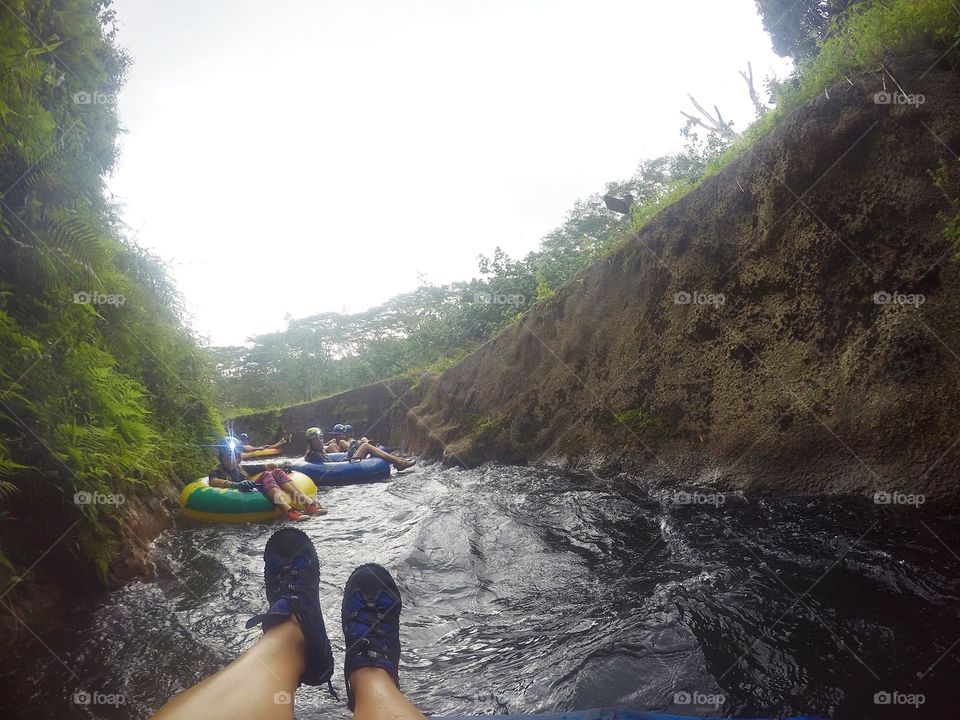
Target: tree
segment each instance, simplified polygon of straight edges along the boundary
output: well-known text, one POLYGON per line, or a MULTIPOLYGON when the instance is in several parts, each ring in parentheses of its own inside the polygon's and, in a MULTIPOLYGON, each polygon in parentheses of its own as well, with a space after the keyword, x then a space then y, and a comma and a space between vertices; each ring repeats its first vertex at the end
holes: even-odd
MULTIPOLYGON (((771 38, 774 51, 779 55, 797 60, 812 58, 817 54, 820 44, 827 36, 832 22, 840 18, 856 0, 756 0, 756 4, 766 30, 771 38)), ((865 1, 861 5, 869 5, 869 0, 865 1)))

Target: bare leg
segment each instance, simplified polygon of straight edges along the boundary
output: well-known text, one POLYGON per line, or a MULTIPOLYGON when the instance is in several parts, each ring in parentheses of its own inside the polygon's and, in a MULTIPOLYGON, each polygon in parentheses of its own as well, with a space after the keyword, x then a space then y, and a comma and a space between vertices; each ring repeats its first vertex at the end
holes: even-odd
POLYGON ((355 694, 356 702, 353 720, 425 720, 425 716, 408 700, 396 686, 387 671, 373 667, 361 667, 350 673, 350 682, 355 694))
POLYGON ((316 498, 312 499, 291 483, 288 482, 281 486, 281 490, 286 494, 295 502, 300 504, 304 507, 312 503, 316 504, 321 511, 324 508, 316 498))
POLYGON ((293 720, 293 696, 305 667, 305 641, 298 622, 293 617, 269 629, 254 645, 226 667, 168 701, 152 718, 156 720, 194 720, 199 717, 208 720, 293 720))
POLYGON ((408 463, 404 459, 387 452, 369 443, 363 443, 358 448, 352 459, 361 460, 372 455, 381 458, 394 465, 404 465, 408 463))
POLYGON ((282 448, 292 440, 292 434, 288 434, 284 433, 279 441, 271 445, 267 446, 261 449, 275 449, 282 448))
POLYGON ((278 507, 285 512, 291 509, 291 506, 287 500, 287 495, 278 487, 274 488, 270 488, 266 493, 269 499, 278 507))

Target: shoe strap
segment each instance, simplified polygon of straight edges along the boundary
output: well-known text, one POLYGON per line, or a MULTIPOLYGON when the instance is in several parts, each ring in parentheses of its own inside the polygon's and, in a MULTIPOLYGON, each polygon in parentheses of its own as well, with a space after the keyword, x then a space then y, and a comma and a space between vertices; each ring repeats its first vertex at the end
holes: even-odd
POLYGON ((340 697, 333 688, 332 682, 329 678, 327 681, 327 688, 329 693, 335 700, 340 701, 340 697))
POLYGON ((295 607, 291 598, 285 596, 279 598, 266 612, 255 615, 246 622, 246 628, 251 628, 259 624, 263 624, 264 632, 268 629, 267 625, 274 621, 291 616, 295 614, 295 607))

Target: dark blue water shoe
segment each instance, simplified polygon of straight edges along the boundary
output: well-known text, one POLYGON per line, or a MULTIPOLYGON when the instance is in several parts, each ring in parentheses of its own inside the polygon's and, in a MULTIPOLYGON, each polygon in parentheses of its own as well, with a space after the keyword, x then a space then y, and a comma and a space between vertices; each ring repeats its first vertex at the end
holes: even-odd
POLYGON ((321 610, 319 594, 319 562, 314 545, 307 535, 299 529, 287 527, 277 531, 268 539, 264 552, 264 579, 269 610, 249 619, 245 627, 262 624, 264 632, 293 615, 299 622, 306 641, 306 666, 299 684, 314 685, 327 684, 330 691, 335 696, 330 681, 334 668, 334 661, 321 610))
POLYGON ((389 572, 378 564, 367 564, 359 567, 351 574, 344 591, 341 616, 346 645, 344 671, 349 709, 353 712, 355 705, 355 698, 349 679, 350 673, 361 667, 377 667, 386 670, 399 688, 398 670, 400 651, 399 624, 402 601, 396 584, 389 572))

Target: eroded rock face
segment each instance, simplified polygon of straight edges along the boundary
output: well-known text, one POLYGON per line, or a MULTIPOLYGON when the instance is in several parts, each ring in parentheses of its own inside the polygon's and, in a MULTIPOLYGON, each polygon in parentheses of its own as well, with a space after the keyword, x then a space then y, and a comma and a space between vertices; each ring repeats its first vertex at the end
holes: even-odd
POLYGON ((120 511, 119 549, 109 569, 107 581, 111 585, 119 585, 137 579, 151 580, 154 576, 155 570, 150 557, 153 543, 162 532, 171 525, 178 506, 177 499, 178 494, 175 488, 169 487, 161 495, 147 498, 131 495, 126 500, 120 511))
POLYGON ((408 412, 422 397, 423 387, 419 382, 406 378, 368 385, 316 401, 288 407, 278 411, 268 411, 240 417, 234 421, 234 433, 247 432, 256 444, 267 444, 277 441, 285 430, 293 434, 292 443, 285 448, 286 454, 303 454, 306 449, 304 430, 316 426, 327 432, 337 423, 348 423, 354 426, 358 437, 365 436, 388 445, 399 445, 408 412))
POLYGON ((924 94, 923 105, 876 104, 873 95, 882 88, 879 76, 866 74, 801 108, 750 152, 656 218, 622 249, 576 276, 554 296, 439 378, 408 419, 406 438, 410 446, 471 464, 490 458, 515 462, 559 461, 649 473, 669 482, 680 478, 730 488, 799 492, 899 490, 927 493, 928 501, 960 504, 957 478, 960 448, 956 409, 960 395, 960 264, 953 261, 940 212, 957 213, 930 175, 946 162, 952 198, 960 197, 960 79, 954 71, 925 62, 892 71, 908 92, 924 94))
POLYGON ((960 263, 953 262, 941 214, 959 212, 931 176, 945 162, 949 198, 960 198, 960 77, 929 59, 891 70, 906 91, 924 95, 924 104, 876 103, 881 77, 867 72, 798 110, 752 150, 657 217, 620 250, 577 275, 548 300, 439 377, 381 383, 281 412, 238 419, 238 427, 277 431, 342 419, 364 429, 372 425, 379 440, 451 462, 559 463, 607 471, 627 470, 668 484, 680 481, 761 492, 923 492, 929 505, 960 507, 960 431, 955 416, 960 396, 960 263))

